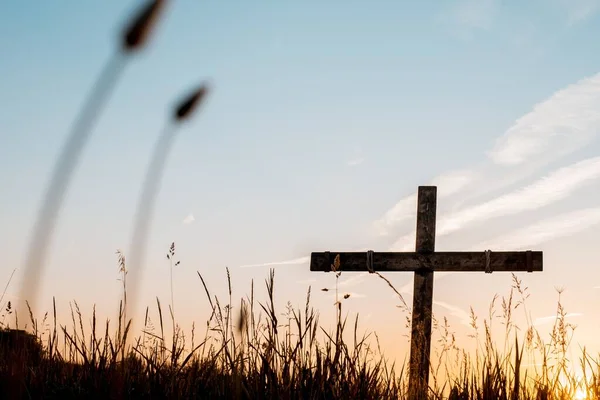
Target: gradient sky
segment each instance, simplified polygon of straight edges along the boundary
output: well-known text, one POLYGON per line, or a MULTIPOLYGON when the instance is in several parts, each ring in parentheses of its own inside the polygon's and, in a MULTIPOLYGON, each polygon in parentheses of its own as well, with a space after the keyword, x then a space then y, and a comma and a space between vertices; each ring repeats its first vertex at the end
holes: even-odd
MULTIPOLYGON (((184 326, 207 317, 207 303, 196 271, 200 271, 215 294, 226 294, 226 265, 231 271, 235 296, 247 295, 252 278, 261 292, 271 262, 294 261, 276 266, 276 295, 281 304, 302 305, 309 284, 313 285, 313 301, 325 317, 335 315, 330 294, 316 290, 333 284, 334 276, 308 272, 306 258, 312 250, 413 250, 417 185, 438 184, 438 250, 544 250, 543 273, 519 274, 531 293, 528 303, 533 319, 551 316, 556 312, 557 286, 566 288, 562 298, 577 327, 576 340, 591 346, 597 330, 600 276, 596 239, 600 226, 600 141, 600 2, 595 0, 455 1, 204 2, 184 0, 171 3, 148 49, 133 58, 100 119, 71 186, 46 265, 41 303, 50 311, 52 295, 64 313, 75 298, 88 317, 95 302, 101 314, 114 317, 120 291, 115 250, 120 247, 127 254, 137 196, 154 141, 179 95, 206 79, 214 88, 198 115, 181 129, 165 175, 153 225, 142 302, 152 306, 157 295, 165 304, 169 298, 167 247, 175 240, 181 265, 175 270, 176 312, 184 326)), ((14 1, 3 4, 0 22, 0 246, 4 266, 0 271, 2 286, 24 261, 24 254, 50 170, 75 114, 101 69, 117 46, 117 33, 138 2, 113 0, 100 2, 14 1)), ((440 274, 434 289, 435 313, 447 316, 456 331, 466 337, 465 317, 471 305, 483 319, 494 294, 506 295, 510 289, 511 274, 440 274)), ((344 307, 352 314, 359 313, 388 345, 407 332, 397 301, 382 280, 357 273, 339 287, 353 294, 344 307)), ((412 275, 400 273, 386 276, 410 298, 412 275)), ((8 300, 18 293, 19 269, 8 290, 8 300)))

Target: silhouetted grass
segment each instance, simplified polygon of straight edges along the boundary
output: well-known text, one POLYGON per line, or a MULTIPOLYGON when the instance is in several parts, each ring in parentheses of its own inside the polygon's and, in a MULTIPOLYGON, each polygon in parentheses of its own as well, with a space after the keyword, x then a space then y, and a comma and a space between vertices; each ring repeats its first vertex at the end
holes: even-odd
MULTIPOLYGON (((194 324, 190 335, 185 335, 177 324, 170 304, 172 328, 169 339, 166 335, 163 307, 158 297, 153 311, 146 308, 143 334, 126 347, 130 324, 125 318, 123 301, 116 324, 107 321, 99 326, 93 309, 90 329, 86 328, 77 302, 72 303, 70 327, 57 324, 55 304, 51 316, 45 315, 39 326, 30 313, 33 334, 8 329, 6 322, 0 332, 0 393, 7 393, 12 398, 104 398, 317 399, 407 399, 407 366, 387 362, 375 333, 358 334, 358 316, 350 327, 342 312, 343 302, 347 296, 338 297, 336 284, 337 321, 333 333, 321 327, 318 313, 311 305, 311 288, 307 293, 305 307, 296 309, 288 303, 283 312, 277 310, 274 299, 275 275, 272 270, 265 282, 267 299, 264 303, 256 301, 253 282, 248 296, 236 302, 236 316, 231 291, 231 277, 227 269, 228 297, 225 303, 211 293, 202 276, 198 273, 211 314, 200 336, 194 324)), ((472 399, 545 399, 599 398, 598 361, 583 349, 579 360, 568 360, 567 353, 574 328, 567 323, 559 295, 556 320, 547 344, 529 320, 527 330, 516 330, 513 313, 520 308, 526 311, 527 291, 513 274, 513 285, 507 298, 494 297, 489 314, 482 326, 472 311, 470 336, 476 348, 474 352, 459 348, 447 320, 434 320, 434 337, 439 337, 433 347, 429 398, 472 399), (505 327, 503 337, 495 338, 492 334, 492 322, 499 319, 505 327), (573 371, 573 361, 583 367, 585 375, 579 379, 573 371), (539 362, 539 367, 527 368, 524 358, 539 362)), ((124 257, 119 252, 119 270, 126 277, 124 257)), ((5 308, 3 318, 13 316, 10 301, 5 308)), ((126 297, 126 281, 123 279, 123 296, 126 297)), ((336 280, 342 275, 337 265, 336 280)), ((168 252, 171 259, 174 254, 173 246, 168 252)))
MULTIPOLYGON (((10 301, 3 305, 4 295, 0 297, 0 396, 8 399, 131 398, 282 399, 403 399, 408 397, 407 364, 389 363, 381 349, 376 333, 359 333, 357 316, 350 328, 342 310, 348 294, 339 295, 337 284, 343 269, 337 257, 334 263, 336 321, 334 331, 329 331, 320 325, 318 312, 311 306, 311 288, 307 293, 305 307, 296 309, 288 303, 283 312, 277 308, 274 300, 275 278, 273 270, 265 282, 267 300, 263 303, 255 300, 253 282, 248 297, 240 299, 234 316, 230 273, 227 269, 228 297, 225 303, 211 293, 202 276, 198 273, 211 312, 202 334, 198 336, 195 325, 187 336, 176 323, 172 281, 168 308, 172 329, 168 338, 165 334, 163 306, 157 297, 155 308, 147 308, 141 336, 132 339, 127 292, 131 290, 130 303, 136 302, 135 286, 140 280, 149 226, 165 163, 175 137, 175 126, 189 118, 207 92, 207 87, 201 86, 177 104, 169 122, 156 143, 141 194, 132 238, 133 286, 128 288, 125 256, 118 252, 123 294, 116 322, 98 322, 94 308, 89 330, 76 301, 71 306, 71 324, 59 325, 55 302, 50 316, 45 314, 39 324, 28 304, 28 318, 24 318, 25 308, 16 314, 10 301), (30 324, 28 331, 20 330, 24 319, 30 324)), ((433 329, 437 339, 432 352, 430 389, 421 397, 460 399, 600 399, 599 358, 591 355, 583 347, 579 361, 567 357, 575 327, 565 321, 566 314, 559 295, 556 320, 548 341, 544 341, 528 316, 525 329, 518 330, 512 314, 519 308, 526 310, 527 291, 513 274, 513 285, 507 298, 494 297, 483 326, 471 311, 471 336, 475 351, 458 347, 447 320, 434 320, 433 329), (492 325, 498 318, 505 327, 503 337, 494 337, 492 325), (577 365, 584 372, 581 378, 573 370, 577 365)), ((34 309, 46 255, 66 191, 97 119, 125 65, 127 56, 144 47, 167 0, 147 0, 125 27, 118 52, 108 61, 74 123, 52 173, 27 254, 21 297, 31 299, 34 309)), ((381 274, 374 272, 397 294, 401 302, 399 306, 410 327, 410 309, 392 283, 381 274)), ((174 260, 175 248, 173 243, 168 254, 171 269, 180 262, 174 260)))

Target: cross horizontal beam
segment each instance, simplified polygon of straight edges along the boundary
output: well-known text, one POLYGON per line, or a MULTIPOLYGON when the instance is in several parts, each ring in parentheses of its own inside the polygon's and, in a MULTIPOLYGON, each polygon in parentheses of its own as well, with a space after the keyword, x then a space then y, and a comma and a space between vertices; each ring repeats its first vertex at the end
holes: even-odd
MULTIPOLYGON (((543 271, 543 251, 517 251, 493 252, 441 252, 427 253, 405 252, 372 252, 372 271, 384 272, 393 271, 416 271, 479 272, 489 271, 508 272, 524 272, 543 271), (486 263, 489 254, 489 265, 486 263)), ((311 257, 310 271, 318 271, 329 272, 336 256, 340 255, 340 270, 345 271, 369 271, 367 252, 312 252, 311 257)))

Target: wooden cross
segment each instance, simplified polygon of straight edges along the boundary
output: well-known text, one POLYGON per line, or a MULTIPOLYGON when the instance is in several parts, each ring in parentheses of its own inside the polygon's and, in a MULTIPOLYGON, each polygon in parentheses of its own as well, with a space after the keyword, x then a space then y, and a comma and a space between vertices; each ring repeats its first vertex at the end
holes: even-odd
POLYGON ((312 252, 311 257, 310 271, 330 272, 335 257, 339 255, 340 270, 344 272, 357 271, 369 272, 410 271, 414 272, 414 282, 409 373, 409 399, 421 398, 426 394, 429 378, 434 271, 471 272, 476 271, 490 273, 494 271, 510 272, 525 271, 530 272, 543 270, 543 253, 539 251, 499 252, 435 252, 436 208, 437 186, 420 186, 418 190, 416 238, 416 252, 312 252))

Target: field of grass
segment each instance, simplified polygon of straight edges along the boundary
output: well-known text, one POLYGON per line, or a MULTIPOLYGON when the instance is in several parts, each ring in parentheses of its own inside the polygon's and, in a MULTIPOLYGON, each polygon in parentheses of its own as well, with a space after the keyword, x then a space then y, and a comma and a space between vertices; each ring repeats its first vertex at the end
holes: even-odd
MULTIPOLYGON (((157 297, 156 304, 147 308, 139 335, 132 330, 128 310, 125 258, 119 253, 123 292, 116 321, 99 321, 93 309, 91 321, 86 321, 76 301, 71 306, 71 323, 63 326, 57 319, 56 302, 52 306, 53 312, 38 319, 30 310, 29 315, 16 315, 13 304, 0 298, 0 398, 17 399, 55 398, 60 399, 184 398, 197 399, 406 399, 600 399, 600 356, 589 354, 584 347, 576 359, 569 354, 575 327, 567 322, 559 294, 556 319, 548 337, 543 337, 528 317, 525 326, 516 326, 513 316, 516 310, 526 311, 527 292, 515 274, 509 296, 492 298, 489 315, 481 319, 471 311, 471 349, 460 348, 446 318, 433 320, 434 340, 431 355, 430 386, 427 393, 408 393, 408 365, 388 360, 376 332, 359 331, 359 316, 350 319, 344 306, 346 297, 335 288, 336 327, 330 329, 321 324, 318 311, 311 306, 311 288, 307 292, 305 306, 297 309, 288 304, 282 311, 274 300, 276 280, 273 270, 265 280, 266 302, 256 301, 254 282, 247 297, 234 301, 231 289, 231 277, 227 269, 228 297, 225 302, 212 294, 199 272, 199 278, 204 288, 211 317, 204 323, 184 332, 177 323, 174 312, 172 278, 170 303, 166 308, 157 297), (498 320, 503 328, 499 337, 492 327, 498 320)), ((126 57, 144 47, 167 1, 149 1, 126 23, 116 55, 107 64, 79 117, 51 180, 50 190, 43 204, 25 271, 24 297, 36 295, 45 256, 63 197, 80 152, 105 98, 120 74, 126 57)), ((157 144, 140 201, 136 227, 133 237, 134 259, 142 258, 146 245, 149 219, 166 158, 178 124, 191 116, 207 92, 207 86, 201 85, 179 102, 157 144)), ((391 282, 375 271, 401 299, 401 309, 410 325, 411 311, 391 282)), ((168 257, 174 267, 174 248, 172 244, 168 257)), ((336 279, 340 279, 344 267, 337 266, 336 279)))
MULTIPOLYGON (((130 323, 121 310, 116 323, 96 321, 95 311, 90 321, 85 321, 76 301, 71 310, 72 320, 68 327, 57 324, 55 303, 53 314, 38 321, 30 313, 28 323, 33 335, 15 331, 17 321, 10 302, 5 302, 0 335, 0 393, 8 394, 10 398, 144 398, 349 399, 402 399, 408 397, 408 367, 387 361, 375 332, 359 333, 358 316, 350 322, 343 312, 344 297, 338 297, 336 328, 329 332, 320 325, 319 314, 311 305, 311 290, 308 290, 305 307, 296 310, 289 305, 283 310, 278 310, 274 301, 275 275, 273 270, 265 281, 266 303, 255 301, 254 283, 247 297, 234 302, 231 295, 231 278, 227 270, 229 297, 225 303, 212 294, 199 273, 212 314, 201 328, 184 334, 176 323, 171 305, 165 308, 158 299, 155 307, 147 308, 142 332, 138 338, 130 337, 130 323)), ((514 275, 510 296, 499 300, 494 296, 488 317, 481 322, 473 313, 471 320, 475 351, 459 348, 446 320, 434 320, 434 340, 432 344, 430 388, 427 398, 474 399, 600 399, 598 358, 591 356, 583 349, 578 360, 569 360, 567 354, 575 327, 565 321, 566 311, 562 308, 559 295, 557 319, 546 342, 531 324, 525 329, 517 329, 513 322, 513 311, 526 308, 527 291, 514 275), (492 319, 500 319, 504 327, 503 337, 492 337, 492 319), (582 377, 573 373, 576 367, 583 371, 582 377)), ((126 277, 124 258, 120 255, 121 274, 126 277)), ((123 298, 126 302, 127 287, 123 279, 123 298)))

